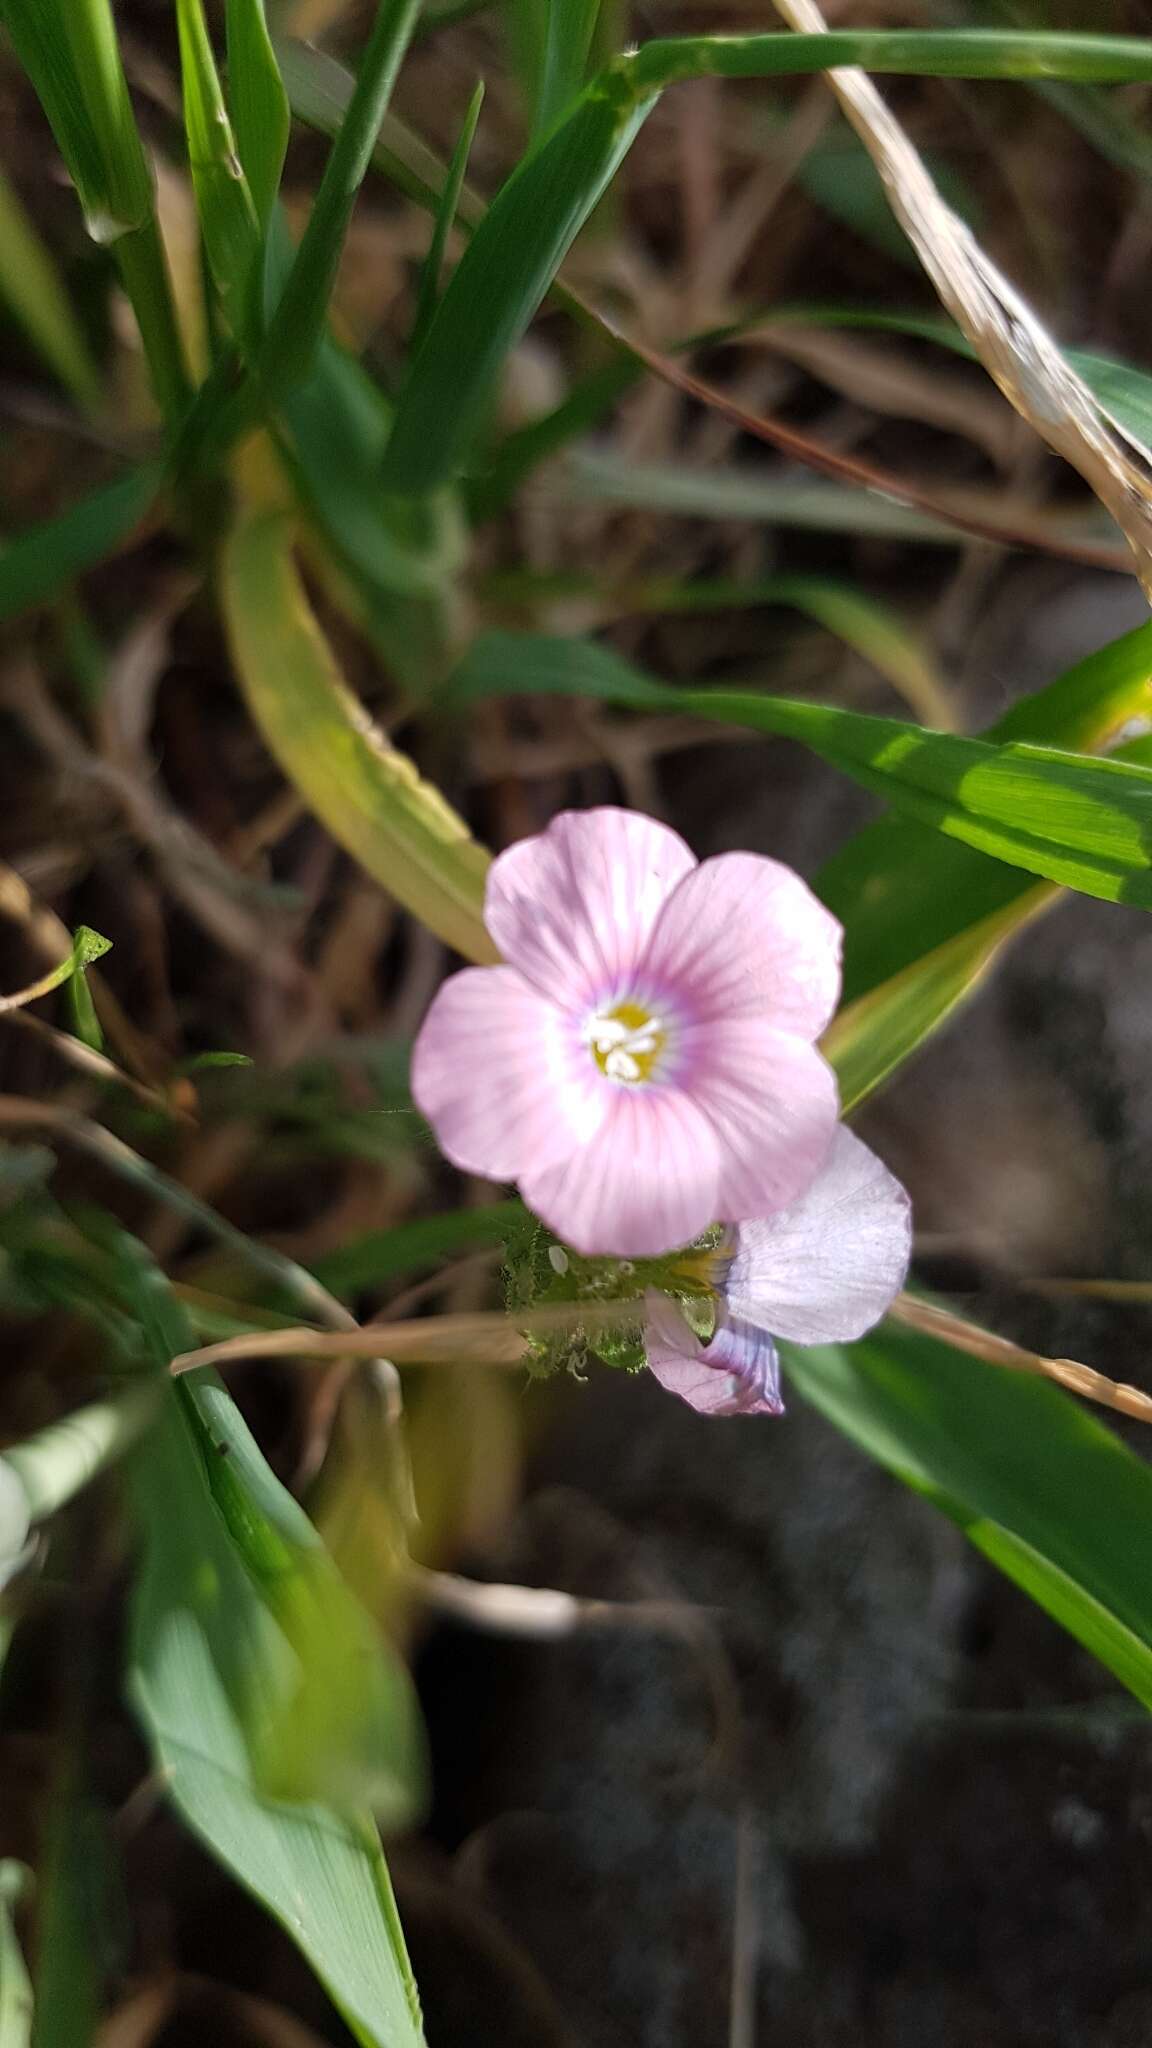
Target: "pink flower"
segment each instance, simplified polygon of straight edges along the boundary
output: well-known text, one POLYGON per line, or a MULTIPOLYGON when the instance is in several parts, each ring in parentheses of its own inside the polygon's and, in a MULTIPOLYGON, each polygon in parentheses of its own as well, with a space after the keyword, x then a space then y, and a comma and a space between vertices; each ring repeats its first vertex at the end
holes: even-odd
POLYGON ((856 1339, 881 1319, 905 1281, 910 1251, 910 1205, 905 1191, 870 1150, 845 1127, 840 1127, 827 1161, 807 1191, 788 1208, 767 1219, 741 1224, 720 1255, 717 1326, 709 1343, 701 1343, 667 1295, 649 1292, 646 1345, 650 1369, 666 1388, 706 1415, 782 1413, 775 1335, 805 1345, 856 1339))
POLYGON ((840 926, 792 871, 771 859, 735 852, 698 863, 678 834, 638 814, 604 808, 559 814, 543 834, 516 843, 492 864, 484 920, 507 965, 463 970, 440 989, 415 1043, 412 1092, 448 1157, 465 1171, 518 1184, 524 1200, 564 1242, 586 1255, 655 1256, 688 1243, 719 1217, 732 1221, 770 1213, 796 1197, 816 1173, 832 1142, 838 1107, 834 1076, 813 1045, 834 1011, 839 991, 840 926))

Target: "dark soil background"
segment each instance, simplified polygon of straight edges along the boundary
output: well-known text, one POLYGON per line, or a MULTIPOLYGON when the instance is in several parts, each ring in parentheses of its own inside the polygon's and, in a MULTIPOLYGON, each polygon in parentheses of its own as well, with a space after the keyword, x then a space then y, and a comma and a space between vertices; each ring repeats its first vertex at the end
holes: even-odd
MULTIPOLYGON (((1141 2048, 1152 2041, 1152 1751, 1146 1725, 1105 1672, 977 1558, 954 1528, 882 1475, 796 1401, 781 1423, 704 1423, 650 1385, 605 1372, 543 1392, 453 1379, 411 1395, 430 1562, 446 1570, 622 1604, 553 1640, 490 1631, 430 1610, 413 1622, 412 1649, 431 1739, 434 1797, 426 1828, 390 1854, 435 2048, 1141 2048)), ((38 972, 36 916, 88 923, 116 942, 102 969, 135 1074, 161 1088, 190 1053, 231 1046, 253 1056, 252 1072, 203 1076, 177 1122, 101 1093, 20 1017, 0 1017, 3 1092, 93 1110, 246 1229, 308 1258, 460 1194, 396 1104, 405 1048, 445 963, 284 790, 237 697, 209 599, 176 542, 157 532, 87 581, 84 617, 111 660, 101 705, 84 703, 69 656, 78 622, 59 615, 9 630, 0 673, 0 856, 41 907, 3 896, 4 988, 38 972)), ((1152 1263, 1152 927, 1138 910, 1066 901, 1018 941, 989 987, 871 1106, 861 1127, 914 1193, 921 1273, 1003 1332, 1151 1389, 1149 1312, 1044 1297, 1045 1276, 1148 1277, 1152 1263)), ((68 1516, 25 1603, 0 1699, 0 1853, 37 1860, 60 1742, 82 1729, 110 2014, 99 2047, 338 2043, 347 2037, 290 1947, 176 1826, 119 1697, 124 1551, 110 1490, 68 1516)), ((701 86, 663 103, 576 260, 576 273, 660 343, 760 305, 813 298, 931 310, 929 295, 850 156, 818 151, 836 131, 816 81, 791 90, 701 86)), ((525 568, 628 580, 802 572, 852 581, 916 626, 966 730, 1147 616, 1135 584, 1051 553, 878 537, 864 516, 838 531, 621 509, 589 497, 559 462, 479 539, 461 603, 498 621, 492 577, 525 568)), ((343 633, 349 676, 493 845, 540 827, 560 805, 623 800, 668 817, 702 854, 736 846, 777 854, 809 876, 870 811, 866 799, 794 748, 544 701, 484 709, 467 734, 409 717, 367 647, 343 633)), ((992 253, 1067 341, 1146 364, 1152 189, 1025 88, 897 80, 888 89, 918 144, 948 166, 992 253)), ((847 333, 725 352, 708 370, 746 401, 923 485, 1021 509, 1039 538, 1086 510, 1080 483, 1042 452, 974 369, 925 345, 847 333)), ((4 529, 65 504, 150 431, 132 339, 25 85, 0 67, 0 160, 61 259, 123 399, 114 432, 88 433, 46 381, 14 329, 0 327, 4 529)), ((617 619, 613 644, 666 675, 756 677, 876 711, 908 709, 861 658, 779 610, 617 619)), ((427 37, 401 77, 399 111, 445 149, 478 73, 490 87, 471 175, 489 192, 516 149, 520 119, 495 20, 485 14, 427 37)), ((395 370, 427 224, 376 179, 365 189, 342 285, 341 318, 387 379, 395 370)), ((794 476, 724 422, 649 383, 603 424, 594 451, 617 462, 794 476)), ((64 1325, 14 1320, 5 1331, 0 1430, 13 1439, 66 1408, 91 1383, 86 1341, 64 1325)), ((175 151, 173 29, 167 0, 122 5, 132 83, 158 149, 175 151)), ((297 1474, 320 1424, 293 1369, 237 1375, 236 1387, 279 1470, 297 1474)), ((549 312, 513 363, 504 404, 510 422, 552 404, 579 370, 581 340, 549 312)), ((61 1168, 69 1192, 115 1206, 184 1279, 206 1277, 204 1246, 76 1164, 61 1168)), ((669 5, 633 9, 632 35, 772 25, 764 8, 669 5)), ((462 1261, 420 1297, 453 1308, 490 1298, 491 1268, 462 1261)), ((1063 25, 1152 33, 1148 7, 1082 3, 1063 25)), ((316 2, 295 25, 354 49, 364 11, 316 2)), ((567 631, 604 622, 594 594, 542 603, 533 622, 567 631)), ((881 4, 835 19, 939 26, 931 0, 881 4)), ((303 204, 322 154, 298 137, 292 188, 303 204)), ((1144 88, 1122 102, 1147 126, 1144 88)))

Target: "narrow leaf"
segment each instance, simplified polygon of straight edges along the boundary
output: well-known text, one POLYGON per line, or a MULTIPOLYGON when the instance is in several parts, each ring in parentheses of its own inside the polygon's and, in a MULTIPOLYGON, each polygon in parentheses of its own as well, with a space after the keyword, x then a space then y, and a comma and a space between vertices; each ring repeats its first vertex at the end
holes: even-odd
POLYGON ((282 1688, 291 1665, 286 1640, 249 1578, 211 1500, 206 1474, 173 1388, 169 1415, 137 1459, 137 1500, 146 1546, 134 1617, 131 1690, 171 1798, 214 1855, 280 1920, 312 1965, 359 2042, 370 2048, 414 2048, 421 2040, 416 2000, 384 1862, 370 1820, 316 1804, 294 1805, 272 1802, 257 1788, 244 1723, 256 1685, 270 1681, 282 1688))
MULTIPOLYGON (((319 1977, 362 2048, 422 2048, 419 2003, 375 1826, 363 1806, 273 1800, 259 1782, 253 1753, 278 1706, 300 1697, 301 1656, 318 1652, 317 1685, 323 1684, 323 1646, 292 1628, 302 1575, 320 1574, 337 1636, 351 1600, 304 1515, 269 1472, 224 1390, 203 1380, 196 1388, 165 1383, 159 1420, 132 1460, 133 1497, 143 1547, 133 1610, 129 1686, 166 1791, 207 1848, 280 1921, 319 1977)), ((155 1369, 164 1371, 187 1340, 190 1328, 162 1278, 140 1249, 117 1233, 121 1284, 134 1306, 132 1329, 155 1369)), ((337 1688, 354 1677, 338 1652, 331 1671, 337 1688)), ((308 1712, 300 1727, 316 1730, 308 1712)))
POLYGON ((422 272, 411 345, 413 353, 418 348, 439 300, 441 273, 448 235, 455 220, 470 153, 484 97, 484 84, 480 80, 471 98, 436 212, 432 241, 422 272))
POLYGON ((203 11, 202 0, 176 0, 185 129, 194 192, 208 265, 234 334, 244 333, 250 303, 249 288, 258 246, 257 217, 226 108, 203 11))
POLYGON ((790 1384, 866 1452, 958 1522, 975 1545, 1117 1675, 1146 1706, 1152 1706, 1152 1593, 1144 1566, 1147 1530, 1152 1516, 1152 1471, 1096 1420, 1050 1386, 982 1362, 908 1330, 888 1324, 851 1348, 800 1349, 781 1345, 790 1384))
POLYGON ((275 395, 308 372, 322 335, 347 227, 418 11, 419 0, 379 0, 374 24, 362 57, 351 99, 333 144, 309 218, 257 365, 256 374, 267 395, 275 395))
POLYGON ((496 957, 481 920, 486 856, 439 793, 420 777, 412 762, 389 745, 347 687, 312 612, 292 558, 290 524, 281 514, 242 515, 223 551, 222 600, 236 668, 251 711, 272 753, 330 831, 400 902, 469 959, 490 960, 496 957))
POLYGON ((146 465, 101 488, 69 510, 25 532, 0 552, 0 621, 5 621, 53 600, 76 577, 94 567, 128 538, 147 512, 160 486, 159 466, 146 465))
POLYGON ((384 461, 382 482, 387 489, 413 494, 425 492, 447 481, 460 466, 488 405, 504 358, 522 335, 567 252, 621 162, 652 103, 599 85, 589 88, 572 115, 515 171, 497 196, 457 267, 410 370, 384 461))
POLYGON ((586 66, 600 8, 600 0, 544 0, 545 19, 539 84, 533 124, 534 138, 546 134, 557 119, 578 95, 584 83, 586 66))
POLYGON ((0 174, 0 292, 45 363, 83 409, 94 414, 101 406, 100 379, 83 332, 75 317, 54 262, 9 181, 0 174))
POLYGON ((1152 771, 1133 762, 1102 760, 1012 740, 993 744, 809 703, 725 690, 683 690, 656 683, 601 646, 538 636, 494 635, 476 644, 449 687, 458 699, 487 692, 500 674, 507 692, 551 690, 593 696, 642 709, 679 710, 800 741, 908 816, 1003 862, 1106 900, 1152 905, 1152 771))
POLYGON ((152 215, 152 186, 128 94, 109 0, 3 0, 1 15, 48 118, 84 208, 90 234, 106 243, 144 224, 152 215))
POLYGON ((266 231, 278 190, 290 131, 290 110, 268 29, 263 0, 225 0, 228 67, 228 95, 238 153, 261 230, 266 231))
MULTIPOLYGON (((857 833, 823 869, 816 882, 820 894, 845 925, 844 996, 849 1003, 972 924, 1004 910, 1031 887, 1023 873, 901 818, 888 816, 857 833)), ((1152 706, 1152 625, 1144 625, 1086 658, 1044 689, 1020 700, 985 736, 992 741, 1035 740, 1088 752, 1104 751, 1116 744, 1130 721, 1145 721, 1152 706)))

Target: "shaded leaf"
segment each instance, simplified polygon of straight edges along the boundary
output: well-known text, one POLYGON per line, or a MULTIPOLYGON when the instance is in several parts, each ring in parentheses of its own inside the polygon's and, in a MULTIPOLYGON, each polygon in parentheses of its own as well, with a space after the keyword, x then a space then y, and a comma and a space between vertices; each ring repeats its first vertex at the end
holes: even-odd
POLYGON ((59 594, 74 578, 92 568, 124 542, 147 513, 161 484, 159 466, 147 465, 130 472, 55 517, 25 531, 0 552, 0 622, 44 604, 59 594))
POLYGON ((83 331, 76 318, 51 255, 27 215, 10 181, 0 175, 0 292, 45 363, 82 408, 95 414, 101 406, 100 380, 83 331))
POLYGON ((1152 1706, 1152 1591, 1143 1565, 1152 1513, 1152 1471, 1104 1427, 1054 1388, 972 1358, 913 1332, 888 1324, 853 1346, 804 1350, 781 1344, 790 1385, 865 1451, 960 1524, 972 1542, 1108 1667, 1147 1706, 1152 1706))

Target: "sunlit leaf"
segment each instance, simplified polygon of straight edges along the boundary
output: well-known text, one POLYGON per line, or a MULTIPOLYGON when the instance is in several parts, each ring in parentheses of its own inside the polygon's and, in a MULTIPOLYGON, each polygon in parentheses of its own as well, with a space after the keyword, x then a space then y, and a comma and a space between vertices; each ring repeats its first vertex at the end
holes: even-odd
POLYGON ((724 689, 683 689, 660 685, 602 646, 544 636, 486 635, 463 661, 449 690, 459 700, 496 691, 588 695, 640 709, 682 712, 798 740, 910 818, 1010 865, 1098 897, 1152 906, 1152 772, 1142 765, 1113 759, 1100 760, 1003 736, 995 743, 941 733, 822 705, 724 689))
MULTIPOLYGON (((817 877, 818 892, 845 924, 844 998, 849 1003, 969 926, 1004 910, 1033 887, 1022 873, 899 817, 885 817, 853 836, 817 877)), ((1132 723, 1143 727, 1152 711, 1152 625, 1144 625, 1092 654, 1040 691, 1021 699, 986 735, 993 741, 1030 740, 1091 753, 1113 747, 1132 723)))

